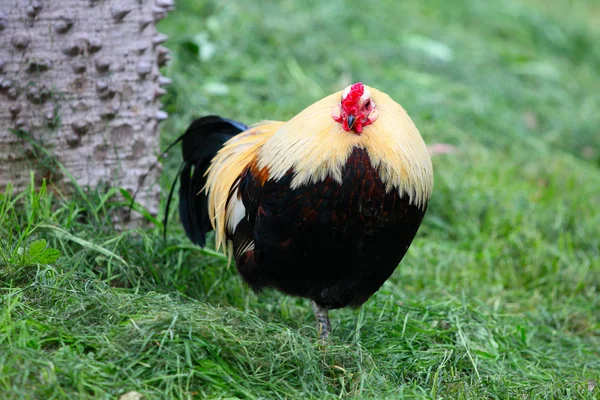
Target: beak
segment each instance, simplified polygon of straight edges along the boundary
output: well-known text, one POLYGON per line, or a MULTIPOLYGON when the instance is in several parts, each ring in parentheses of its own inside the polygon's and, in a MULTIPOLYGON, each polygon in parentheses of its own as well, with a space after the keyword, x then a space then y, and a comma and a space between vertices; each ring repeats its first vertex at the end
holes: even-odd
POLYGON ((347 118, 347 122, 349 129, 352 129, 355 123, 356 119, 357 118, 353 115, 349 115, 347 118))

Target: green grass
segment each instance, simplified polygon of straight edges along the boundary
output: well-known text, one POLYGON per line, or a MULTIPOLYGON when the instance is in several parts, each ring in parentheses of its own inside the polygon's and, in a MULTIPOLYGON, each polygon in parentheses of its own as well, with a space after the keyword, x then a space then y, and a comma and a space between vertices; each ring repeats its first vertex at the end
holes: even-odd
MULTIPOLYGON (((286 119, 319 98, 359 79, 388 93, 407 109, 427 142, 452 143, 460 152, 435 157, 436 181, 432 203, 419 234, 400 267, 379 292, 360 309, 332 312, 333 342, 325 347, 317 342, 312 313, 306 301, 270 292, 255 297, 222 257, 190 245, 174 216, 167 242, 162 242, 161 227, 122 231, 114 229, 109 211, 121 205, 100 189, 68 199, 38 189, 0 194, 0 398, 114 398, 133 390, 151 399, 180 398, 522 398, 600 398, 600 345, 600 91, 600 6, 595 0, 461 1, 268 1, 262 2, 181 0, 160 30, 171 35, 172 62, 165 72, 174 82, 164 100, 171 118, 162 125, 164 144, 182 132, 192 117, 212 112, 251 123, 261 119, 286 119)), ((173 178, 180 157, 176 153, 165 160, 164 186, 173 178)))

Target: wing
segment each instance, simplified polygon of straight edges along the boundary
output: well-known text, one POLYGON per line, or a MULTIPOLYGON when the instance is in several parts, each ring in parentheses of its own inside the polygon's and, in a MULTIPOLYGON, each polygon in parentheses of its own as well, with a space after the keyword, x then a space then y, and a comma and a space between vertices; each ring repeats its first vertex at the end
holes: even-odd
MULTIPOLYGON (((216 234, 216 249, 223 247, 224 253, 232 257, 232 251, 234 235, 240 238, 243 226, 237 227, 247 214, 239 188, 242 176, 256 158, 257 152, 275 133, 285 122, 269 121, 259 124, 229 140, 213 159, 207 173, 207 183, 205 188, 208 198, 208 213, 216 234)), ((249 246, 249 243, 241 242, 241 246, 249 246)))
MULTIPOLYGON (((195 120, 184 133, 174 143, 181 141, 182 147, 183 162, 180 171, 179 208, 180 218, 187 235, 191 241, 201 246, 205 245, 205 234, 212 228, 208 217, 206 196, 198 195, 206 183, 205 173, 211 159, 225 143, 236 135, 248 129, 246 125, 239 122, 217 116, 207 116, 195 120)), ((166 210, 170 206, 174 185, 173 185, 167 201, 166 210)), ((168 211, 165 214, 165 230, 167 225, 168 211)))
MULTIPOLYGON (((205 234, 210 230, 211 226, 208 216, 206 204, 206 196, 197 195, 205 185, 205 173, 210 161, 225 142, 239 133, 249 129, 243 123, 213 115, 195 119, 184 133, 171 143, 162 153, 166 153, 181 141, 183 161, 172 183, 165 206, 163 225, 163 234, 166 241, 170 206, 173 199, 173 195, 178 182, 180 183, 179 194, 179 207, 180 219, 187 235, 192 242, 203 247, 205 243, 205 234)), ((150 169, 152 170, 156 164, 155 162, 150 169)))

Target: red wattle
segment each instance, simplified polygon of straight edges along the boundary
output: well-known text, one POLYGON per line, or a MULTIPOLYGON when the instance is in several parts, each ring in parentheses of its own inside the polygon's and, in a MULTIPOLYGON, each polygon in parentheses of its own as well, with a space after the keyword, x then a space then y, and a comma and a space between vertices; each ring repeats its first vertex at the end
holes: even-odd
POLYGON ((349 128, 347 119, 343 119, 342 126, 345 131, 350 131, 350 128, 349 128))
POLYGON ((362 132, 363 124, 361 121, 357 121, 354 126, 354 129, 356 133, 360 133, 362 132))

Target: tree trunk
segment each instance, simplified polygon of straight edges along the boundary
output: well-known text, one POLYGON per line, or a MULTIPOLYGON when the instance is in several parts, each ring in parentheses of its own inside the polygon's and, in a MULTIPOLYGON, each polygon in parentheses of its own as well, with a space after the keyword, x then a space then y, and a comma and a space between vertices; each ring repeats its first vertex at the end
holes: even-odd
MULTIPOLYGON (((166 118, 158 100, 169 80, 159 75, 159 68, 168 60, 168 52, 161 44, 167 37, 156 32, 155 23, 172 8, 173 0, 0 0, 0 190, 4 190, 9 181, 19 191, 29 183, 30 170, 36 170, 36 179, 45 178, 64 194, 73 178, 83 187, 94 187, 105 183, 132 191, 136 189, 142 177, 156 160, 159 146, 158 122, 166 118), (69 173, 63 173, 61 163, 69 173)), ((156 168, 146 179, 145 189, 138 195, 138 199, 152 214, 157 212, 159 193, 156 168)))

